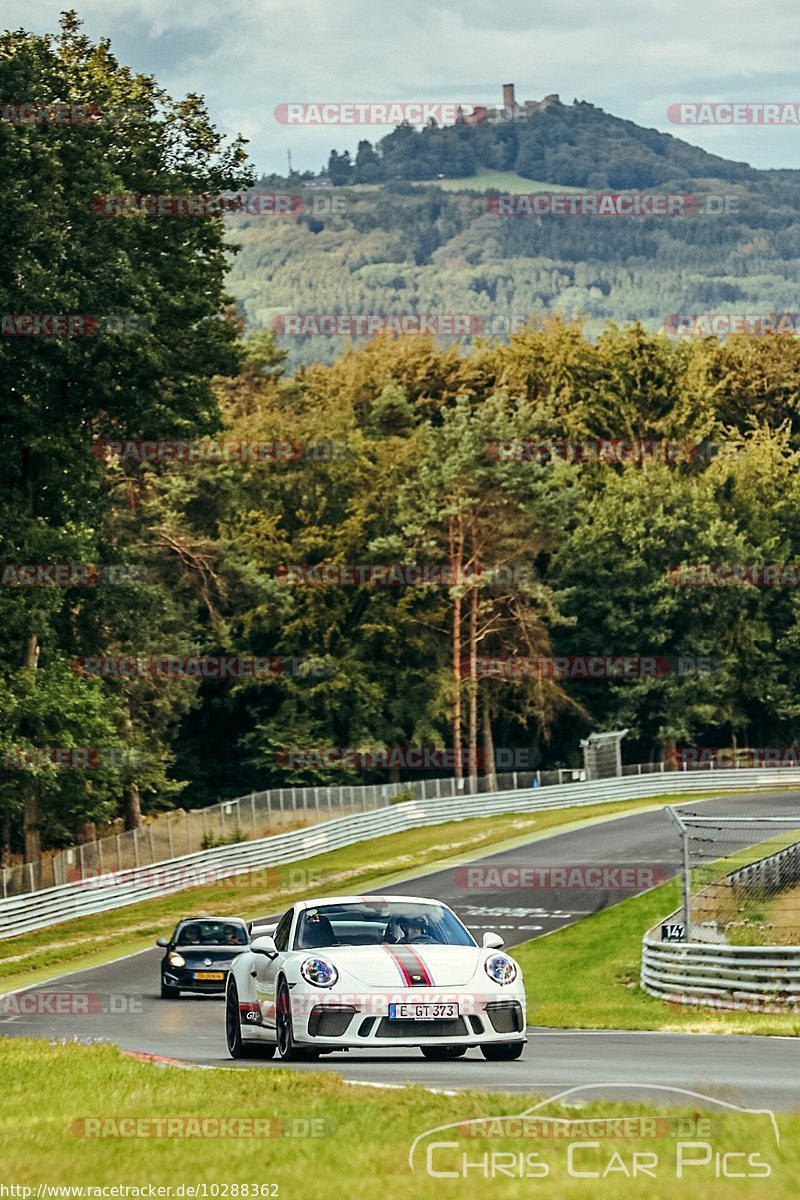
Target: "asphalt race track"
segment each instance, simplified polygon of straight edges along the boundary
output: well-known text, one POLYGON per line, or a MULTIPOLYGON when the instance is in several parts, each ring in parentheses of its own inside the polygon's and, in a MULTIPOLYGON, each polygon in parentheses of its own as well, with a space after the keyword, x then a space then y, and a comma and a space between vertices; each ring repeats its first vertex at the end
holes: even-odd
MULTIPOLYGON (((513 1063, 488 1063, 476 1049, 459 1061, 438 1063, 424 1060, 416 1050, 376 1054, 360 1051, 323 1057, 319 1062, 291 1064, 299 1071, 337 1071, 347 1080, 392 1085, 414 1082, 441 1089, 479 1088, 519 1093, 553 1094, 577 1085, 593 1085, 582 1097, 600 1094, 657 1099, 644 1085, 683 1088, 743 1105, 791 1109, 800 1104, 800 1051, 794 1038, 778 1038, 633 1032, 548 1030, 532 1026, 523 1058, 513 1063)), ((509 947, 571 923, 631 895, 631 878, 647 881, 650 869, 673 875, 679 870, 678 841, 674 825, 661 810, 621 817, 543 839, 476 861, 473 867, 502 869, 469 875, 462 866, 386 887, 384 893, 432 895, 448 903, 479 938, 485 929, 497 929, 509 947), (519 868, 608 868, 583 874, 594 886, 557 886, 565 877, 532 877, 551 886, 516 886, 519 868), (628 877, 613 872, 628 867, 628 877)), ((224 1045, 222 998, 186 996, 178 1001, 162 1001, 158 994, 158 964, 162 951, 153 948, 108 964, 68 975, 28 990, 43 993, 90 993, 89 1011, 80 1015, 12 1012, 0 1017, 0 1033, 9 1036, 110 1040, 129 1050, 166 1056, 209 1067, 270 1070, 279 1060, 232 1062, 224 1045)), ((757 804, 759 815, 797 814, 800 795, 795 792, 680 804, 685 811, 752 813, 757 804)))

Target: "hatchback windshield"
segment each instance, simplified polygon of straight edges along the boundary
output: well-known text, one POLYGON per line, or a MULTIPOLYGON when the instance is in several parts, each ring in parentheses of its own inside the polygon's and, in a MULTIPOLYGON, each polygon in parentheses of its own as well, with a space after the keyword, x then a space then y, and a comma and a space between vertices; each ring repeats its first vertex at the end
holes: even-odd
POLYGON ((176 943, 181 946, 246 946, 249 942, 246 928, 242 922, 230 920, 193 920, 182 925, 177 934, 176 943))
POLYGON ((476 946, 474 939, 450 910, 437 904, 379 900, 375 899, 340 903, 308 908, 301 915, 295 937, 294 949, 310 949, 341 945, 428 944, 476 946))

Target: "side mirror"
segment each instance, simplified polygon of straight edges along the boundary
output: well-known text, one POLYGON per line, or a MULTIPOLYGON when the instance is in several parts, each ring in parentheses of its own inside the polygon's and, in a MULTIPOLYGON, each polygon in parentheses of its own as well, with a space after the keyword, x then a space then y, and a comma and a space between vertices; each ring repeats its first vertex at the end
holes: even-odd
POLYGON ((167 948, 170 944, 167 938, 161 937, 157 939, 156 944, 158 947, 167 948))
POLYGON ((278 951, 272 936, 264 935, 256 938, 250 945, 250 950, 255 953, 264 955, 270 959, 275 958, 279 952, 278 951))
POLYGON ((483 934, 482 942, 483 948, 498 949, 504 946, 504 939, 498 934, 494 932, 488 931, 483 934))

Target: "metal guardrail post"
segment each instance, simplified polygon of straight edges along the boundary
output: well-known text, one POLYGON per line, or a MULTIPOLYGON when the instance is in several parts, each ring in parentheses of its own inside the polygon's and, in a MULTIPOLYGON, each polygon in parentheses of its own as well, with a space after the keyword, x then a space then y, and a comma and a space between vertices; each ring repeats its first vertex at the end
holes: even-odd
POLYGON ((691 941, 691 898, 688 831, 679 813, 672 806, 666 806, 666 811, 679 829, 682 845, 683 867, 683 877, 682 886, 685 930, 687 942, 691 941))

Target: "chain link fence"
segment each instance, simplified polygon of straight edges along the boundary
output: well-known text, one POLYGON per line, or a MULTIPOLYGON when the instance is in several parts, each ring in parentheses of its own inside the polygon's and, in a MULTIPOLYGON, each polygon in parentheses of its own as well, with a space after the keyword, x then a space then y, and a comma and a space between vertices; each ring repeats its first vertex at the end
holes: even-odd
POLYGON ((496 776, 496 789, 486 777, 477 780, 448 778, 370 785, 300 787, 278 788, 237 797, 206 808, 188 810, 180 809, 148 819, 138 830, 115 834, 49 854, 36 861, 1 868, 3 899, 99 874, 154 864, 214 846, 268 836, 339 817, 369 811, 409 799, 435 799, 531 786, 535 776, 537 786, 577 780, 583 773, 565 769, 545 772, 516 772, 496 776))
POLYGON ((682 812, 668 809, 680 832, 683 863, 683 899, 681 915, 685 940, 729 946, 753 946, 800 945, 800 814, 788 816, 713 816, 682 812))

